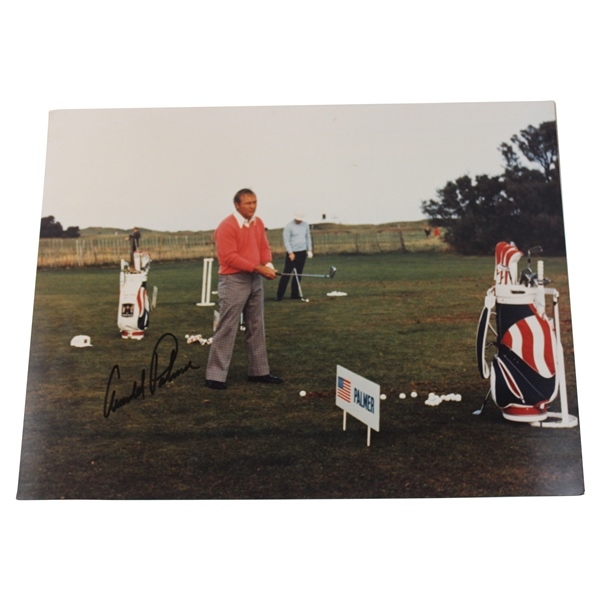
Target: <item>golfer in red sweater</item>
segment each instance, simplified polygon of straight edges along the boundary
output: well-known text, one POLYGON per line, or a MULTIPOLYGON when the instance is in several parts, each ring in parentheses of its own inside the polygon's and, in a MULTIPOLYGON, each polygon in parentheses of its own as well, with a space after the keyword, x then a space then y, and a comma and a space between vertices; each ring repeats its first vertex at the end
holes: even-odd
POLYGON ((276 278, 276 272, 271 262, 272 256, 266 236, 263 222, 256 215, 257 197, 250 189, 242 189, 234 197, 235 212, 220 223, 215 233, 219 271, 218 291, 220 308, 219 322, 213 337, 206 372, 206 386, 218 390, 226 389, 226 382, 241 314, 243 313, 246 330, 246 344, 248 355, 248 381, 281 384, 283 379, 270 374, 267 356, 264 326, 264 297, 261 276, 271 280, 276 278))

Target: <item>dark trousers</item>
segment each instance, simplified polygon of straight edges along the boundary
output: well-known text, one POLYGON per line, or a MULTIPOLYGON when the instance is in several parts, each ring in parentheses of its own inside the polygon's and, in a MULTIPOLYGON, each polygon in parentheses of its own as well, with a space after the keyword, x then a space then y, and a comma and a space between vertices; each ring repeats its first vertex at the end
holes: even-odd
MULTIPOLYGON (((291 261, 287 253, 285 263, 283 273, 292 273, 292 270, 295 268, 298 274, 301 275, 307 258, 307 251, 298 251, 293 253, 295 254, 295 260, 291 261)), ((281 276, 277 293, 277 298, 282 299, 286 290, 290 276, 281 276)), ((291 276, 292 281, 291 288, 291 299, 300 299, 300 294, 297 281, 295 276, 291 276)))

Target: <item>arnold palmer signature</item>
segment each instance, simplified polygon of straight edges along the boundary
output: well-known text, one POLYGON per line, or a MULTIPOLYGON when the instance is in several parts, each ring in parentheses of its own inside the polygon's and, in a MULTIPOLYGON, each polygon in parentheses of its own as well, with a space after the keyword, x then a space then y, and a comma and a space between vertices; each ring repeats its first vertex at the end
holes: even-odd
POLYGON ((134 381, 132 386, 131 393, 122 397, 117 397, 115 389, 111 390, 114 377, 119 381, 121 377, 119 365, 115 364, 112 369, 109 377, 105 396, 103 413, 105 418, 109 417, 111 412, 115 412, 122 407, 139 398, 146 399, 146 384, 151 395, 155 393, 157 389, 176 379, 191 369, 201 368, 193 365, 191 361, 179 369, 174 369, 178 351, 178 341, 172 333, 165 333, 158 340, 153 350, 151 358, 148 378, 146 378, 146 369, 142 369, 140 382, 134 381), (159 367, 159 348, 163 357, 168 351, 169 359, 168 363, 161 371, 159 367))

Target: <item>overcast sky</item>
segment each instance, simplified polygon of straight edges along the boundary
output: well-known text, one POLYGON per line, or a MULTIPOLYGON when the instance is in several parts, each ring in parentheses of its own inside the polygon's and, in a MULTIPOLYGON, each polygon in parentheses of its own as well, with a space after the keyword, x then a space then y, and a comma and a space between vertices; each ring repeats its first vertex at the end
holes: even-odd
POLYGON ((326 220, 354 224, 422 219, 421 201, 431 199, 446 182, 465 174, 500 174, 503 159, 497 147, 525 127, 556 119, 554 102, 379 105, 80 110, 58 110, 50 113, 43 216, 53 215, 64 226, 141 227, 164 231, 213 229, 233 208, 232 199, 238 188, 251 187, 259 199, 259 214, 270 229, 284 226, 299 209, 310 223, 326 220))

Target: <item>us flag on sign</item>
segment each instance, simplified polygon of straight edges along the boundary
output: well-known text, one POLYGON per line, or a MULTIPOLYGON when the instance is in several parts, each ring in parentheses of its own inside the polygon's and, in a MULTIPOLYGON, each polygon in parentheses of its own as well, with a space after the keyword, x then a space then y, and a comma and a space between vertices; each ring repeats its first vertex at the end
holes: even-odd
POLYGON ((337 390, 337 396, 344 401, 351 402, 351 385, 349 381, 341 377, 338 377, 337 390))

